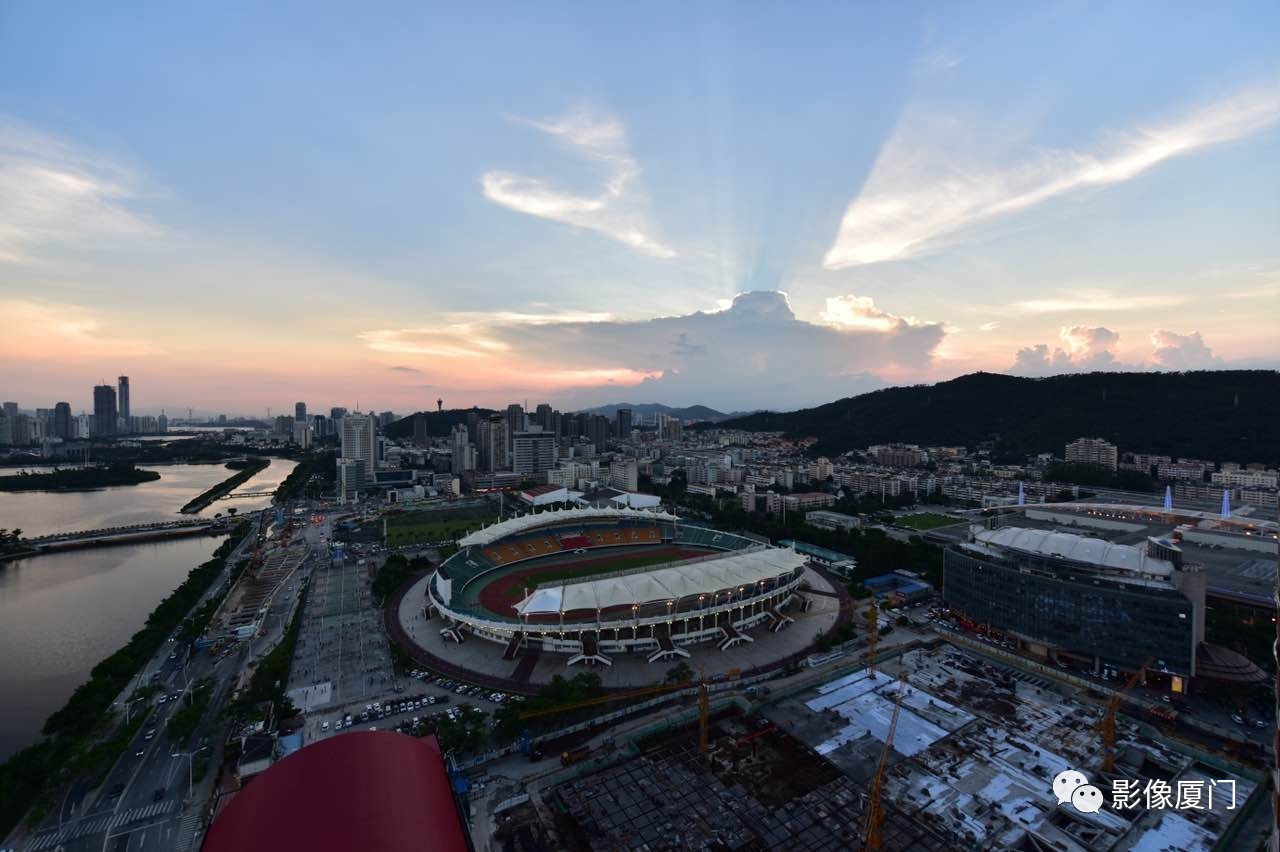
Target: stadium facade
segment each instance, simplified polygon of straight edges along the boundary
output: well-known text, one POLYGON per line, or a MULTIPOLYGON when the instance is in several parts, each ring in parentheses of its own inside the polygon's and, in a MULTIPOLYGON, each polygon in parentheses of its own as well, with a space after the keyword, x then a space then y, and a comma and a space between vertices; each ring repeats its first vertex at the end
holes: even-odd
POLYGON ((684 523, 672 513, 623 508, 591 508, 527 514, 495 524, 459 539, 459 551, 444 562, 429 580, 424 610, 445 620, 442 637, 460 642, 467 633, 505 646, 508 659, 523 649, 567 654, 567 663, 611 664, 610 654, 645 653, 652 662, 689 656, 682 645, 716 640, 722 648, 753 640, 743 631, 765 623, 775 631, 791 620, 786 614, 804 574, 806 558, 795 551, 761 544, 741 536, 684 523), (499 606, 484 602, 485 588, 506 581, 540 559, 561 554, 595 558, 609 556, 610 549, 627 548, 627 554, 664 546, 700 553, 697 557, 639 567, 611 569, 604 561, 598 573, 518 588, 518 597, 499 606))
POLYGON ((948 548, 944 555, 943 599, 950 609, 971 624, 1008 635, 1040 655, 1088 659, 1096 672, 1107 666, 1134 672, 1150 657, 1150 670, 1168 675, 1172 691, 1182 691, 1197 672, 1197 656, 1204 639, 1205 576, 1199 566, 1183 563, 1181 550, 1170 540, 1150 538, 1140 546, 1114 544, 1100 539, 1060 532, 1008 526, 995 529, 972 528, 969 541, 948 548))

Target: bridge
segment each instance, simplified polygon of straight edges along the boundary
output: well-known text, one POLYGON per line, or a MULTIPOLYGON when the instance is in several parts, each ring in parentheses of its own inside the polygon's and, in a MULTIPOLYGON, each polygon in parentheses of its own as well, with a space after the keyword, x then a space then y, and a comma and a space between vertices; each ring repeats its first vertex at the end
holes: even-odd
POLYGON ((159 522, 59 533, 25 539, 21 542, 34 552, 20 555, 33 555, 70 549, 126 544, 184 536, 224 533, 228 529, 224 519, 191 519, 159 522))
POLYGON ((234 492, 215 498, 218 500, 227 500, 243 498, 260 497, 267 497, 274 496, 275 490, 264 490, 262 491, 248 491, 234 492))

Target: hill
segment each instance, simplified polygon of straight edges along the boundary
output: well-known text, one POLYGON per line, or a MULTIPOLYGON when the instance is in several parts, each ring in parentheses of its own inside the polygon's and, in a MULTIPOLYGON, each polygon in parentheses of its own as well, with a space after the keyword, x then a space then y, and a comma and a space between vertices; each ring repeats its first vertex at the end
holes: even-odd
POLYGON ((408 415, 392 423, 384 429, 384 434, 392 438, 412 438, 414 434, 414 418, 421 415, 426 418, 428 434, 434 437, 448 436, 453 426, 458 423, 466 423, 468 414, 474 411, 482 418, 496 412, 489 409, 473 408, 471 409, 452 409, 440 411, 426 411, 408 415))
POLYGON ((816 436, 815 454, 831 456, 876 443, 901 442, 929 445, 975 445, 990 440, 998 458, 1021 458, 1029 453, 1052 452, 1061 456, 1066 443, 1080 436, 1103 437, 1117 444, 1120 449, 1188 457, 1276 464, 1280 459, 1280 372, 1259 370, 1174 373, 1088 373, 1034 379, 978 372, 935 385, 889 388, 798 411, 783 413, 763 412, 724 421, 715 426, 758 431, 781 431, 793 437, 816 436))
POLYGON ((585 409, 588 413, 605 415, 612 419, 616 417, 616 413, 619 408, 628 408, 632 410, 634 421, 651 420, 654 414, 662 413, 680 420, 718 422, 736 415, 726 414, 702 405, 697 405, 686 407, 671 407, 660 403, 637 404, 624 402, 585 409))

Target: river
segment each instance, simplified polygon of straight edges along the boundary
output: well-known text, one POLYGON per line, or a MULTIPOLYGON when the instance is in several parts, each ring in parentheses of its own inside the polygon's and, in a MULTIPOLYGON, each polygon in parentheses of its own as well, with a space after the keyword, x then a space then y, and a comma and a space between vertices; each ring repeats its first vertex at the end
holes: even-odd
MULTIPOLYGON (((192 568, 209 558, 222 538, 198 537, 143 544, 71 551, 0 564, 0 695, 4 696, 0 721, 0 760, 36 741, 45 719, 63 704, 99 661, 122 646, 143 624, 155 605, 181 583, 192 568)), ((178 509, 191 498, 234 473, 221 465, 154 465, 163 478, 154 482, 83 492, 0 492, 0 528, 21 528, 27 536, 179 518, 178 509)), ((242 485, 237 491, 271 491, 294 469, 293 461, 274 459, 269 467, 242 485)), ((270 496, 215 502, 200 514, 208 516, 234 506, 241 513, 270 506, 270 496)))

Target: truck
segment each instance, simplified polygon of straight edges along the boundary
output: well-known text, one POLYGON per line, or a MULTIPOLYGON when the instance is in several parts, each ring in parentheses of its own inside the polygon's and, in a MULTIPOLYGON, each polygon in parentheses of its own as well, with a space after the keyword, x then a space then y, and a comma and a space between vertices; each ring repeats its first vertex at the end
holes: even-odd
POLYGON ((562 766, 569 766, 578 763, 587 757, 590 753, 590 747, 584 745, 571 750, 563 752, 561 758, 562 766))

